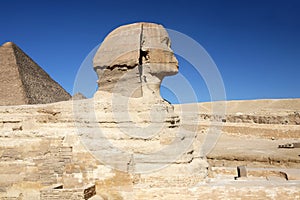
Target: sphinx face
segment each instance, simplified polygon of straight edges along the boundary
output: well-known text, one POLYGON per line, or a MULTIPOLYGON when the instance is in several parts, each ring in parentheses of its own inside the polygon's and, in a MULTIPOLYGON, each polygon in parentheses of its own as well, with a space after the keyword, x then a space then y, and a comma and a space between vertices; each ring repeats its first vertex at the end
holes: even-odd
POLYGON ((136 23, 133 24, 122 26, 112 31, 104 40, 102 44, 99 48, 94 58, 93 62, 94 68, 97 73, 98 77, 99 90, 114 93, 118 93, 124 96, 133 97, 141 97, 151 95, 160 96, 159 88, 162 80, 165 76, 175 75, 178 71, 178 62, 173 52, 170 47, 170 40, 166 30, 160 25, 152 23, 136 23))

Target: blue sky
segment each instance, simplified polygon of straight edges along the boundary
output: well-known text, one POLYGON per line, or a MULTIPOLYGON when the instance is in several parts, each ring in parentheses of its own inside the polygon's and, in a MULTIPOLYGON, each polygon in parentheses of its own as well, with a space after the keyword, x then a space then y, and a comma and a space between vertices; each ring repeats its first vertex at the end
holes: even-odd
MULTIPOLYGON (((78 70, 82 62, 92 49, 101 42, 110 31, 121 25, 139 21, 146 21, 159 23, 170 29, 178 31, 187 35, 195 40, 204 47, 216 64, 223 79, 226 92, 227 100, 239 99, 300 98, 300 86, 299 82, 300 68, 300 1, 296 0, 242 0, 218 1, 214 0, 200 1, 111 1, 71 1, 57 0, 41 1, 1 0, 0 5, 0 44, 11 40, 20 47, 71 94, 74 82, 78 70)), ((210 101, 210 95, 201 76, 195 76, 191 65, 184 59, 179 57, 180 72, 189 80, 197 96, 196 101, 210 101)), ((177 102, 173 94, 163 88, 162 95, 172 102, 177 102)), ((191 99, 183 99, 181 103, 195 101, 191 99)))

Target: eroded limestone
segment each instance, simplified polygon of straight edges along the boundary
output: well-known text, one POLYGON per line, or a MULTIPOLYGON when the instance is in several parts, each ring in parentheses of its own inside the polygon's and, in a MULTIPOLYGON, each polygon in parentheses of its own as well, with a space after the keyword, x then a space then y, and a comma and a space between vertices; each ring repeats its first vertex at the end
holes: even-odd
POLYGON ((170 40, 168 34, 162 25, 151 23, 134 23, 136 24, 125 25, 118 28, 111 32, 104 40, 97 52, 94 58, 94 68, 98 76, 99 91, 107 91, 113 93, 119 93, 125 96, 131 97, 154 96, 160 97, 159 91, 160 83, 165 76, 173 75, 178 72, 178 63, 170 46, 170 40))

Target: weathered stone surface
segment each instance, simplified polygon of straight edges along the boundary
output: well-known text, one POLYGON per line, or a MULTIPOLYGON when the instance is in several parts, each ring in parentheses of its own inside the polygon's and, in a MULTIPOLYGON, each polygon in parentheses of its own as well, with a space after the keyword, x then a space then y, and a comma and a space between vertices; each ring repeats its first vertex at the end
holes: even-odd
MULTIPOLYGON (((99 79, 99 84, 98 91, 94 96, 94 100, 101 104, 108 105, 105 109, 106 115, 101 114, 102 108, 95 107, 97 120, 102 121, 113 121, 108 130, 125 138, 131 138, 131 141, 126 142, 110 141, 112 145, 117 147, 121 151, 107 151, 111 146, 105 148, 98 146, 104 138, 98 134, 88 135, 83 134, 83 141, 92 152, 99 157, 103 157, 117 169, 135 174, 149 172, 155 169, 168 165, 175 170, 185 166, 193 168, 196 162, 190 164, 186 164, 192 161, 195 155, 186 155, 178 160, 181 154, 187 154, 187 148, 180 149, 181 144, 187 143, 193 136, 179 130, 180 119, 178 115, 174 113, 173 106, 161 98, 159 90, 160 84, 162 80, 165 76, 176 74, 178 70, 178 63, 170 47, 170 40, 166 31, 161 25, 150 23, 137 23, 119 27, 110 33, 105 39, 99 48, 94 58, 94 68, 98 75, 99 79)), ((193 179, 196 173, 198 174, 197 178, 201 179, 205 176, 206 166, 200 166, 199 171, 197 172, 186 170, 185 176, 193 179)), ((172 180, 176 175, 173 173, 165 173, 172 180)), ((104 124, 100 126, 102 130, 108 126, 104 124)), ((154 177, 160 177, 159 173, 154 177)))
POLYGON ((96 192, 95 185, 87 185, 81 188, 76 188, 70 189, 72 188, 66 188, 68 189, 63 188, 63 185, 57 185, 54 187, 41 190, 40 200, 55 200, 53 199, 61 200, 86 200, 91 199, 91 197, 95 196, 96 192))
POLYGON ((113 93, 119 93, 125 96, 131 97, 154 96, 160 97, 159 91, 160 83, 165 76, 173 75, 178 72, 178 63, 170 47, 170 40, 166 31, 162 25, 151 23, 134 23, 136 24, 125 25, 118 28, 111 32, 105 39, 99 48, 94 58, 94 68, 98 75, 99 91, 107 91, 113 93))
POLYGON ((86 99, 86 98, 83 94, 79 92, 79 93, 74 94, 71 99, 72 100, 79 100, 86 99))
POLYGON ((56 82, 40 67, 27 55, 18 47, 12 42, 8 42, 0 46, 0 83, 1 81, 0 90, 0 105, 9 105, 32 104, 40 104, 56 102, 60 101, 64 101, 70 99, 70 95, 56 82))
MULTIPOLYGON (((176 197, 182 199, 196 199, 202 197, 233 199, 247 196, 250 187, 252 197, 268 198, 272 195, 279 199, 287 194, 294 194, 293 198, 299 194, 300 183, 295 175, 300 172, 293 173, 285 168, 299 169, 300 160, 297 149, 277 149, 278 144, 297 141, 300 137, 289 133, 294 131, 299 134, 300 126, 291 124, 261 124, 237 122, 225 122, 224 127, 229 126, 234 127, 224 133, 214 149, 208 156, 212 175, 208 177, 207 162, 200 157, 199 150, 211 119, 195 121, 191 120, 174 124, 180 127, 199 126, 196 133, 196 137, 189 151, 181 157, 167 165, 163 169, 144 174, 134 173, 136 169, 158 164, 165 159, 163 154, 157 158, 158 163, 147 163, 146 160, 131 162, 127 169, 127 163, 118 162, 119 157, 113 157, 110 147, 117 147, 136 154, 143 152, 152 152, 162 147, 161 141, 167 141, 163 133, 147 141, 142 138, 132 137, 118 130, 115 118, 112 113, 107 112, 111 107, 104 98, 103 101, 90 99, 75 101, 80 106, 81 118, 76 118, 73 113, 74 105, 69 101, 52 104, 40 105, 0 107, 0 176, 1 198, 17 198, 21 195, 25 199, 40 199, 40 190, 57 183, 63 183, 67 189, 79 188, 88 183, 96 183, 96 189, 97 195, 107 198, 116 199, 168 199, 176 197), (93 157, 82 144, 76 133, 96 133, 100 125, 103 133, 102 142, 100 137, 89 135, 97 138, 107 156, 111 156, 110 161, 126 167, 124 172, 116 171, 93 157), (287 181, 266 179, 266 176, 276 176, 269 173, 254 173, 253 168, 277 171, 284 171, 289 174, 291 181, 287 181), (248 175, 248 180, 234 181, 237 165, 247 165, 248 175), (95 121, 88 121, 87 110, 91 102, 97 111, 97 117, 95 121), (276 140, 271 140, 272 131, 265 135, 260 134, 260 130, 277 130, 282 130, 276 134, 276 140), (14 126, 23 127, 22 130, 13 130, 14 126)), ((281 100, 281 102, 294 107, 288 109, 282 106, 280 115, 293 113, 300 110, 297 106, 300 100, 281 100)), ((247 106, 255 102, 235 102, 235 112, 243 112, 247 115, 253 110, 246 111, 247 106)), ((268 106, 262 106, 262 109, 256 108, 256 112, 261 114, 265 111, 265 116, 276 116, 277 111, 270 110, 268 106)), ((207 106, 207 103, 195 105, 201 108, 207 106)), ((136 107, 132 106, 130 112, 134 115, 136 107)), ((271 106, 275 104, 279 107, 280 102, 274 101, 271 106)), ((256 103, 258 105, 266 105, 261 101, 256 103)), ((165 125, 173 125, 171 120, 165 125)), ((193 112, 184 115, 194 116, 193 112)), ((164 133, 168 136, 172 131, 164 133)), ((229 115, 232 108, 228 107, 229 115)), ((132 101, 133 105, 139 105, 132 101)), ((180 115, 180 119, 184 116, 180 115)))
POLYGON ((247 171, 246 166, 238 166, 237 169, 238 178, 247 177, 247 171))

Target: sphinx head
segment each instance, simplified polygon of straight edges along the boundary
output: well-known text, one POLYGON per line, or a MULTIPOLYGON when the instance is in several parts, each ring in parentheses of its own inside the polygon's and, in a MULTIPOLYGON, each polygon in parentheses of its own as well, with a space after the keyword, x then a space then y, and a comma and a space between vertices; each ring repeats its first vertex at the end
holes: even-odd
POLYGON ((136 23, 122 26, 109 33, 97 51, 93 60, 94 69, 97 73, 98 77, 98 90, 113 93, 117 93, 123 96, 139 98, 137 97, 147 97, 151 96, 160 97, 160 86, 162 79, 166 76, 175 75, 178 71, 178 62, 173 52, 170 47, 170 40, 167 32, 162 25, 151 23, 146 23, 136 23))

